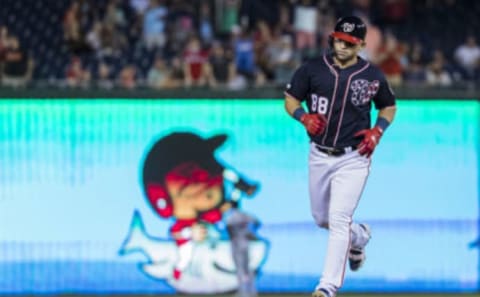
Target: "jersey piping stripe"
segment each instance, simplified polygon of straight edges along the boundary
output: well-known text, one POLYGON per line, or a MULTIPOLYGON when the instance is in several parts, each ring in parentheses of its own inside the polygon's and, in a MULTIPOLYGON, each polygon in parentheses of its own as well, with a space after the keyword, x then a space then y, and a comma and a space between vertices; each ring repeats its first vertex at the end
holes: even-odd
POLYGON ((335 102, 336 94, 338 86, 338 72, 332 66, 328 61, 328 60, 324 54, 323 58, 326 64, 329 68, 332 74, 334 74, 335 78, 335 82, 332 101, 330 105, 330 108, 327 119, 327 123, 322 141, 322 145, 325 145, 325 141, 328 134, 329 125, 333 108, 334 102, 335 102))
POLYGON ((367 63, 366 65, 359 70, 349 75, 346 85, 346 87, 342 103, 342 108, 338 124, 336 133, 333 144, 333 147, 337 146, 336 145, 340 130, 341 125, 343 118, 345 108, 346 104, 346 100, 348 93, 350 85, 351 78, 356 75, 360 73, 366 69, 370 66, 370 63, 367 63))

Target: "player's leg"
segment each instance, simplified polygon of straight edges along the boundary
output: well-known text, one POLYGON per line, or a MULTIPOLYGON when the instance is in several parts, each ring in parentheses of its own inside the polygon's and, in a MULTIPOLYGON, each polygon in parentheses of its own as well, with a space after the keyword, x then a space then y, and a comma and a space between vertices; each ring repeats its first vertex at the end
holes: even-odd
POLYGON ((366 158, 361 159, 356 152, 351 152, 337 159, 337 167, 332 177, 330 195, 331 195, 329 211, 329 236, 323 274, 317 289, 326 289, 333 296, 336 292, 343 284, 345 268, 350 246, 351 228, 352 218, 358 203, 366 181, 369 171, 369 162, 366 158))
POLYGON ((309 186, 310 206, 312 215, 316 224, 323 228, 328 228, 328 212, 330 200, 330 189, 331 173, 330 169, 334 164, 335 158, 327 155, 317 150, 314 144, 310 145, 309 164, 309 186))
MULTIPOLYGON (((369 241, 371 237, 371 233, 370 226, 366 224, 359 224, 355 222, 352 222, 351 227, 351 243, 349 253, 349 266, 352 271, 357 271, 362 266, 366 259, 365 251, 365 247, 369 241)), ((365 159, 363 156, 359 155, 357 157, 361 162, 368 161, 368 165, 370 168, 370 159, 365 159)))
POLYGON ((356 249, 360 249, 366 246, 371 236, 371 233, 369 225, 362 223, 361 224, 354 222, 352 222, 351 227, 351 248, 356 249))
POLYGON ((349 266, 352 271, 356 271, 361 268, 366 259, 365 251, 365 247, 369 241, 371 236, 371 233, 369 225, 365 224, 352 223, 351 228, 351 244, 349 252, 349 266))

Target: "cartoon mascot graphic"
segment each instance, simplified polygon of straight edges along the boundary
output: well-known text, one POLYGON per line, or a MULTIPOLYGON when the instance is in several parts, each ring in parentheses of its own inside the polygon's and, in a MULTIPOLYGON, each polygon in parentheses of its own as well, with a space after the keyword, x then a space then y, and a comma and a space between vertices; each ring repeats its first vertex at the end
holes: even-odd
POLYGON ((254 281, 255 273, 265 261, 269 242, 260 238, 256 232, 259 225, 259 220, 239 209, 240 201, 243 196, 252 197, 258 191, 258 184, 247 181, 241 174, 215 158, 215 150, 226 141, 227 136, 223 134, 204 139, 195 134, 187 132, 174 132, 155 142, 148 152, 143 163, 142 185, 144 193, 151 207, 160 218, 173 221, 169 229, 169 238, 156 239, 146 234, 139 212, 135 211, 128 235, 119 253, 123 254, 140 251, 147 255, 149 262, 141 266, 142 271, 152 277, 165 280, 179 292, 198 294, 227 292, 237 290, 241 296, 252 296, 256 294, 254 281))

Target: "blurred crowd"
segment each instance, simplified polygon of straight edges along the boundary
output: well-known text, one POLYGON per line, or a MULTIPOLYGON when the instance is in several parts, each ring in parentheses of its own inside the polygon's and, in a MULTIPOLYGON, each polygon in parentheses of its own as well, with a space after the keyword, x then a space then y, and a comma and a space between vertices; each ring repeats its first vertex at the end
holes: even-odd
POLYGON ((318 56, 328 49, 328 36, 339 16, 352 14, 361 17, 367 25, 366 47, 361 56, 380 67, 394 87, 426 86, 445 87, 474 84, 480 80, 480 47, 478 43, 480 6, 479 1, 433 0, 175 0, 72 0, 53 1, 3 0, 0 15, 0 78, 2 86, 19 87, 39 84, 73 88, 96 87, 104 89, 119 88, 131 89, 142 87, 161 89, 185 87, 206 87, 238 90, 250 87, 283 86, 289 79, 294 71, 304 60, 318 56))

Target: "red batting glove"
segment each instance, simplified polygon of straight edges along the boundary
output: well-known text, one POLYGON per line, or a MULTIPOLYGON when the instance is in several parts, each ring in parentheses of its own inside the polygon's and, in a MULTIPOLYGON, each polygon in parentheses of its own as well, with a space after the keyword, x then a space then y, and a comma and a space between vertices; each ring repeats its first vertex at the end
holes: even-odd
POLYGON ((323 133, 326 126, 326 122, 327 122, 326 118, 322 115, 315 113, 313 114, 305 114, 300 118, 300 122, 304 125, 309 134, 314 135, 319 135, 323 133))
POLYGON ((366 155, 367 159, 371 156, 379 142, 381 136, 382 136, 383 132, 381 128, 377 126, 376 126, 371 129, 365 129, 360 131, 355 134, 355 137, 363 136, 363 140, 362 141, 357 147, 358 150, 361 155, 366 155))

